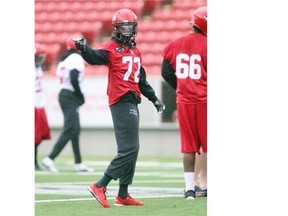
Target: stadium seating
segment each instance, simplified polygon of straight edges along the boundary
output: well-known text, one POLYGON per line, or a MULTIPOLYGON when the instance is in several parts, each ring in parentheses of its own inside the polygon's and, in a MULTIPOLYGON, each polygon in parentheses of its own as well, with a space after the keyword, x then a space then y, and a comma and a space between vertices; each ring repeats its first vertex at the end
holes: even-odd
POLYGON ((171 4, 167 4, 163 7, 156 7, 151 15, 150 20, 140 20, 138 34, 136 38, 137 44, 142 53, 143 65, 148 73, 153 75, 160 76, 161 71, 162 57, 162 52, 166 45, 171 41, 187 33, 191 32, 190 22, 191 16, 191 10, 199 6, 208 4, 206 0, 174 0, 171 4))
MULTIPOLYGON (((154 75, 159 76, 162 59, 161 54, 166 44, 180 36, 191 31, 190 23, 191 10, 196 7, 207 4, 207 0, 155 0, 151 1, 141 0, 92 0, 88 1, 78 0, 35 0, 35 42, 39 42, 47 46, 49 50, 49 57, 45 64, 53 69, 53 65, 61 54, 65 49, 65 43, 68 36, 76 32, 81 32, 86 38, 88 42, 92 47, 110 36, 112 29, 111 20, 114 13, 121 8, 128 8, 134 11, 138 18, 138 33, 136 38, 136 42, 142 54, 143 66, 148 67, 147 73, 154 75)), ((103 68, 96 70, 87 65, 89 75, 93 75, 106 72, 103 68)))

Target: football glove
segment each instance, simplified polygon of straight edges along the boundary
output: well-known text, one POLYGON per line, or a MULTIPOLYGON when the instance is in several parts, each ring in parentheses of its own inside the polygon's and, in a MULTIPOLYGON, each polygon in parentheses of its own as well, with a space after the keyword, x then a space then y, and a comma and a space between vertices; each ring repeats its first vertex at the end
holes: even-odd
POLYGON ((86 51, 87 43, 86 39, 83 37, 75 39, 72 40, 76 43, 75 44, 76 48, 82 52, 85 52, 86 51))
POLYGON ((157 100, 153 102, 153 103, 157 110, 157 112, 161 114, 165 109, 165 104, 163 103, 157 98, 157 100))

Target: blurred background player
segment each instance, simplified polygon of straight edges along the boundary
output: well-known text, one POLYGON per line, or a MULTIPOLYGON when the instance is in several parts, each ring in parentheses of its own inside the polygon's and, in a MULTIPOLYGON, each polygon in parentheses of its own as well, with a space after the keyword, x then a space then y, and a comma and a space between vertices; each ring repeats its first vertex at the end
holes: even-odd
POLYGON ((205 158, 207 153, 207 7, 203 6, 193 10, 192 15, 191 24, 193 32, 187 35, 181 37, 169 43, 165 48, 163 52, 163 58, 161 74, 164 79, 172 88, 176 89, 176 100, 181 141, 181 151, 183 154, 183 159, 185 186, 184 198, 189 199, 196 199, 194 177, 195 179, 195 167, 196 153, 200 153, 200 148, 202 147, 205 158))
POLYGON ((37 155, 38 147, 42 140, 47 140, 51 139, 50 129, 47 118, 45 108, 45 102, 43 94, 42 83, 41 78, 42 80, 43 72, 42 66, 45 60, 46 56, 45 50, 43 46, 41 44, 37 43, 35 45, 35 103, 35 109, 34 124, 35 132, 34 130, 35 138, 35 170, 41 170, 41 168, 38 163, 37 155))
POLYGON ((85 103, 85 99, 82 90, 82 85, 84 77, 85 70, 85 66, 84 61, 80 54, 78 53, 72 38, 83 36, 79 33, 76 33, 67 39, 67 52, 60 57, 57 69, 56 70, 57 77, 59 78, 60 88, 61 89, 58 98, 60 105, 64 118, 64 126, 62 131, 58 139, 49 155, 43 159, 42 164, 51 172, 58 172, 58 171, 54 164, 54 160, 59 154, 63 149, 70 140, 71 140, 74 157, 74 171, 79 172, 92 172, 94 169, 89 168, 82 163, 79 141, 81 126, 80 127, 79 107, 85 103))
POLYGON ((110 207, 105 194, 107 186, 113 178, 115 180, 119 179, 119 186, 118 195, 115 200, 114 205, 119 206, 127 205, 138 206, 142 206, 143 202, 133 199, 128 192, 128 185, 132 185, 139 149, 139 114, 138 105, 141 101, 141 94, 148 98, 154 105, 160 114, 165 108, 164 104, 156 97, 155 92, 146 79, 146 73, 141 64, 142 61, 140 52, 136 46, 135 39, 137 32, 137 18, 134 12, 128 9, 121 9, 115 13, 112 19, 112 23, 114 30, 111 40, 96 50, 91 49, 88 45, 85 38, 75 40, 75 44, 80 51, 82 56, 90 65, 107 65, 109 70, 108 81, 108 89, 109 105, 112 116, 117 146, 117 155, 110 163, 101 179, 95 183, 91 184, 88 189, 101 205, 106 208, 110 207))

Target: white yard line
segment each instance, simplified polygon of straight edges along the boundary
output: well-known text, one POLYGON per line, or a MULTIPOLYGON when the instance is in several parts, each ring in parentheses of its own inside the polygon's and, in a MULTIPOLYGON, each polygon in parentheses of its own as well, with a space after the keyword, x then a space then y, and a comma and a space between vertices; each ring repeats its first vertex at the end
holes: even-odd
MULTIPOLYGON (((70 199, 63 199, 47 200, 36 200, 35 203, 43 203, 60 202, 67 202, 84 201, 96 200, 95 201, 97 200, 94 198, 72 198, 70 199)), ((137 199, 150 198, 161 198, 178 197, 182 197, 183 195, 179 194, 181 195, 165 195, 149 196, 137 196, 137 199)), ((107 197, 108 200, 113 200, 116 198, 112 197, 107 197)))
MULTIPOLYGON (((93 182, 54 182, 50 183, 35 183, 35 194, 67 195, 73 195, 84 196, 82 195, 92 196, 90 192, 87 190, 87 186, 93 182)), ((161 187, 144 187, 130 186, 129 191, 133 197, 138 198, 152 198, 179 197, 183 196, 183 188, 161 187)), ((136 171, 135 176, 154 176, 166 178, 162 180, 134 180, 133 183, 152 183, 184 183, 183 176, 182 172, 178 173, 170 172, 166 170, 155 170, 146 171, 136 171)), ((182 167, 182 163, 148 162, 137 162, 137 166, 142 167, 152 167, 171 168, 182 167)), ((35 203, 64 202, 70 202, 81 201, 96 200, 92 197, 90 198, 75 198, 61 199, 39 200, 35 200, 35 203)), ((114 184, 107 187, 107 200, 114 200, 117 195, 118 191, 118 185, 114 184)), ((56 175, 60 176, 71 175, 71 173, 62 172, 54 174, 47 171, 37 172, 37 175, 56 175)), ((108 161, 99 161, 90 163, 88 165, 100 166, 107 165, 108 161)), ((75 175, 103 175, 103 170, 102 172, 82 173, 75 173, 75 175)), ((71 161, 66 164, 73 164, 71 161)))
MULTIPOLYGON (((129 189, 129 193, 134 197, 141 198, 146 198, 169 197, 176 197, 183 196, 182 194, 183 188, 157 187, 132 187, 132 185, 129 189)), ((81 186, 69 185, 45 184, 41 185, 37 184, 35 194, 42 194, 65 195, 91 195, 89 191, 87 190, 87 186, 81 186)), ((36 200, 35 203, 42 202, 53 202, 72 201, 76 201, 93 200, 93 198, 73 198, 69 199, 41 200, 36 200)), ((107 199, 113 199, 117 196, 118 186, 109 186, 107 189, 107 199)))

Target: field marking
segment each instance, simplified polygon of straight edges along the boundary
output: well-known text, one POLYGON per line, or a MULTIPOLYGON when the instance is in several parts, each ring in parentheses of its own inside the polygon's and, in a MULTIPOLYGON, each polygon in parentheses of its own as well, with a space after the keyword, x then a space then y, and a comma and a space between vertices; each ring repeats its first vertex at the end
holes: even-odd
MULTIPOLYGON (((140 187, 132 186, 128 188, 133 197, 142 198, 147 198, 168 197, 176 197, 183 196, 183 188, 159 187, 140 187)), ((85 195, 89 196, 92 194, 87 190, 87 186, 73 185, 60 185, 52 184, 54 185, 49 184, 41 185, 37 184, 35 194, 40 194, 63 195, 80 195, 78 196, 85 195)), ((93 198, 70 198, 72 199, 39 200, 35 200, 35 203, 42 202, 72 201, 76 201, 93 200, 93 198)), ((109 186, 107 189, 107 199, 115 199, 118 193, 118 186, 109 186)))
MULTIPOLYGON (((137 167, 157 167, 161 166, 161 168, 182 168, 183 166, 183 165, 182 161, 178 162, 164 162, 146 161, 137 161, 136 166, 137 167)), ((90 166, 96 166, 105 167, 109 165, 111 161, 87 161, 84 163, 90 166)), ((70 166, 72 165, 72 166, 74 165, 74 161, 70 161, 72 160, 63 162, 63 164, 70 166)))
MULTIPOLYGON (((137 171, 135 172, 135 176, 152 176, 170 178, 181 177, 182 179, 183 175, 183 174, 179 172, 180 173, 167 173, 167 171, 161 171, 155 170, 157 171, 137 171)), ((41 176, 51 175, 58 176, 66 176, 71 175, 71 172, 66 172, 52 173, 48 171, 37 171, 36 175, 41 176)), ((102 175, 103 173, 104 172, 93 172, 73 173, 73 175, 88 176, 102 175)))
MULTIPOLYGON (((58 182, 40 183, 35 183, 35 186, 37 187, 48 185, 54 185, 52 184, 61 185, 81 185, 85 184, 89 185, 93 182, 89 181, 89 182, 82 181, 80 182, 58 182)), ((160 180, 133 180, 133 184, 136 183, 184 183, 184 181, 181 177, 181 179, 169 180, 164 180, 166 179, 160 180)), ((113 185, 114 184, 118 184, 118 181, 115 181, 110 183, 113 185)))
MULTIPOLYGON (((38 203, 43 203, 60 202, 69 202, 82 201, 86 201, 95 200, 95 198, 72 198, 70 199, 63 199, 47 200, 36 200, 33 202, 38 203)), ((142 196, 137 196, 137 199, 150 198, 162 198, 177 197, 181 197, 184 195, 158 195, 156 196, 146 196, 140 197, 142 196)), ((116 198, 111 197, 107 197, 107 200, 113 200, 116 198)))
MULTIPOLYGON (((150 162, 137 162, 137 166, 142 167, 159 167, 164 168, 164 170, 153 170, 147 171, 143 170, 135 172, 135 176, 154 176, 166 178, 161 180, 134 180, 133 183, 184 183, 183 176, 182 172, 171 172, 165 169, 169 168, 177 168, 182 167, 182 163, 150 162)), ((35 195, 39 194, 62 195, 77 195, 79 196, 84 195, 91 196, 91 193, 87 190, 87 186, 91 184, 91 182, 52 182, 48 183, 35 183, 35 195)), ((129 193, 131 193, 133 197, 142 198, 154 198, 177 197, 183 197, 183 188, 159 187, 144 187, 130 186, 129 189, 129 193)), ((73 198, 61 199, 39 200, 33 201, 36 203, 63 202, 87 201, 91 200, 95 200, 95 198, 73 198)), ((118 185, 114 184, 108 186, 107 191, 108 192, 107 197, 108 200, 114 200, 118 193, 118 185)), ((55 175, 60 176, 71 175, 71 172, 51 173, 47 171, 36 172, 36 175, 55 175)), ((89 163, 89 165, 93 165, 97 167, 102 166, 109 164, 109 161, 98 161, 89 163)), ((75 175, 102 175, 103 171, 97 171, 89 173, 75 173, 75 175)), ((72 161, 67 162, 66 165, 74 165, 72 161)), ((67 166, 66 167, 65 171, 67 170, 67 166)))

